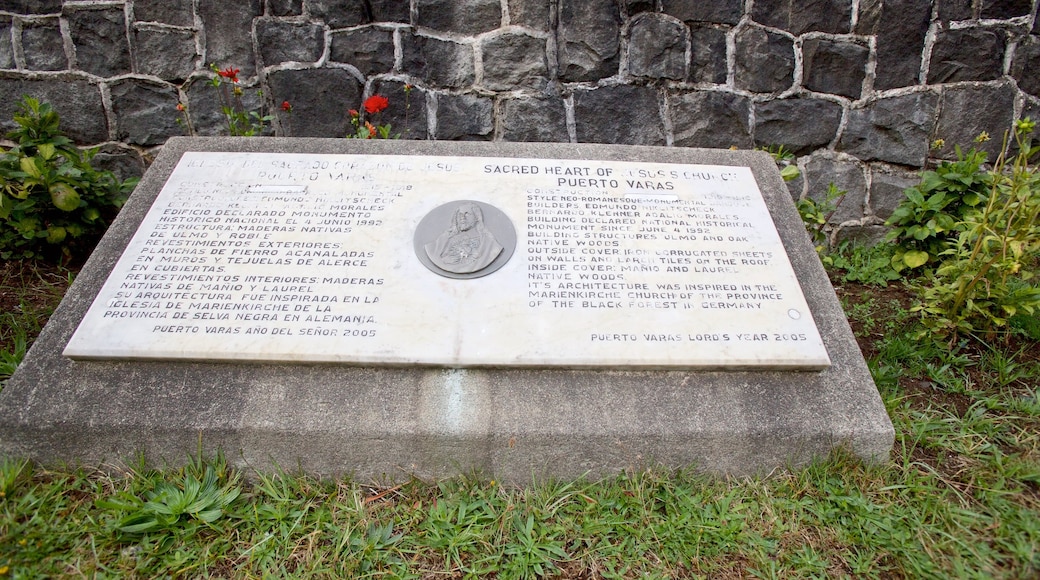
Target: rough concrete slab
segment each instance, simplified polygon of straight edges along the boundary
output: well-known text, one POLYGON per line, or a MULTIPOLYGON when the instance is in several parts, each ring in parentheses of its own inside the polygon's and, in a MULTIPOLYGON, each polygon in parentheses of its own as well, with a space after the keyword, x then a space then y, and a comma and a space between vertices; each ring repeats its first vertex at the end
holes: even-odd
POLYGON ((866 460, 885 460, 894 440, 893 428, 837 299, 771 159, 762 152, 564 144, 467 143, 251 138, 171 138, 0 396, 0 452, 31 458, 46 464, 120 462, 142 455, 152 463, 181 463, 201 445, 204 452, 222 450, 233 465, 263 470, 275 464, 320 475, 350 474, 363 479, 435 478, 476 471, 503 481, 527 482, 534 476, 601 476, 648 465, 689 466, 717 474, 744 475, 804 464, 842 445, 866 460), (71 361, 60 354, 180 156, 186 150, 535 157, 691 163, 751 167, 800 282, 833 365, 823 371, 668 371, 390 368, 313 365, 118 361, 71 361))

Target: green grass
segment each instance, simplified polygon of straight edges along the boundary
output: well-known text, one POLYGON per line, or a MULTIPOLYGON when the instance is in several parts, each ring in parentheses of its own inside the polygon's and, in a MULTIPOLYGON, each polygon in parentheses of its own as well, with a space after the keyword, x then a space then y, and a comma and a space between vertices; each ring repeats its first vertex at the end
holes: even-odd
POLYGON ((246 482, 219 458, 194 461, 184 468, 157 470, 138 465, 122 473, 45 469, 14 460, 0 461, 0 573, 15 577, 195 577, 540 578, 1027 578, 1040 576, 1040 350, 1028 337, 1000 346, 967 341, 954 348, 914 338, 919 326, 902 306, 895 282, 886 289, 863 288, 842 297, 898 434, 890 463, 869 466, 842 452, 804 469, 776 472, 765 478, 719 479, 688 472, 645 471, 600 481, 543 481, 519 490, 473 475, 431 484, 413 480, 397 487, 374 487, 352 480, 321 480, 289 473, 267 474, 246 482))

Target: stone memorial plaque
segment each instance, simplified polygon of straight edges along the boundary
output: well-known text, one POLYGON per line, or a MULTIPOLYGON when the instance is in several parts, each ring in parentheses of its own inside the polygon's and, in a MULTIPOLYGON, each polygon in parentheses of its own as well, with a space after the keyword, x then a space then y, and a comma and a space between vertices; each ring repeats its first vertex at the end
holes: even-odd
POLYGON ((63 352, 73 359, 185 359, 219 361, 335 362, 362 365, 421 365, 463 367, 732 368, 823 369, 831 362, 751 169, 744 167, 638 162, 521 158, 213 152, 185 152, 63 352))

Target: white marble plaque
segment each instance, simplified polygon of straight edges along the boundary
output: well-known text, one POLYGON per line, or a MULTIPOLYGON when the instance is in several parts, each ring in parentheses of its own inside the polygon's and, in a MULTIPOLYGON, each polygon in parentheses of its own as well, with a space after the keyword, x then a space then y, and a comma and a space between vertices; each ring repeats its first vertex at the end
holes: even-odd
POLYGON ((744 167, 575 160, 456 157, 188 152, 181 159, 63 353, 72 358, 122 358, 239 361, 333 362, 364 365, 650 368, 824 368, 831 363, 751 170, 744 167))

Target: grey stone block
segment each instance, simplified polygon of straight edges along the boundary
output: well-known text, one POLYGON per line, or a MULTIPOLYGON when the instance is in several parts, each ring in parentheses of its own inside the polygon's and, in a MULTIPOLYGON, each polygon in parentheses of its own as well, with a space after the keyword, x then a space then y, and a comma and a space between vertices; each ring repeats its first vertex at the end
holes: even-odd
POLYGON ((64 44, 58 18, 37 21, 24 22, 21 31, 21 43, 27 69, 34 70, 48 71, 67 70, 69 66, 68 59, 64 50, 64 44))
POLYGON ((752 146, 750 126, 751 102, 745 97, 727 92, 701 91, 676 95, 670 98, 670 108, 675 146, 687 147, 722 148, 736 147, 746 149, 752 146))
POLYGON ((691 54, 688 81, 698 83, 724 84, 727 79, 727 54, 726 31, 712 26, 700 25, 692 25, 690 29, 691 43, 691 54))
POLYGON ((738 32, 736 40, 736 85, 740 88, 753 92, 764 93, 777 93, 788 89, 793 85, 795 62, 794 41, 784 35, 756 27, 750 26, 738 32))
POLYGON ((621 21, 619 9, 612 0, 560 0, 559 27, 557 32, 559 71, 560 79, 570 82, 594 81, 616 75, 619 71, 621 36, 621 21))
POLYGON ((929 27, 932 10, 930 0, 884 0, 875 31, 859 31, 865 34, 877 34, 877 61, 874 87, 878 90, 884 90, 908 86, 917 84, 922 64, 921 55, 929 27))
POLYGON ((134 19, 139 22, 158 22, 171 25, 186 27, 194 26, 193 0, 135 0, 133 6, 134 19))
POLYGON ((846 127, 838 144, 838 149, 867 161, 876 160, 917 167, 924 166, 930 144, 931 131, 938 98, 935 94, 928 92, 910 94, 880 99, 865 107, 849 111, 846 127))
POLYGON ((410 3, 399 0, 367 0, 367 4, 370 14, 372 22, 379 22, 410 23, 411 12, 410 3))
POLYGON ((871 183, 869 193, 868 211, 880 219, 887 220, 898 206, 906 198, 904 191, 920 182, 919 174, 915 172, 901 172, 888 168, 880 168, 874 165, 871 169, 871 183))
POLYGON ((839 159, 826 155, 813 155, 805 165, 805 177, 807 185, 807 196, 820 203, 825 203, 831 184, 845 193, 844 197, 836 202, 836 206, 827 223, 836 225, 847 221, 860 219, 864 216, 865 200, 867 191, 864 167, 858 162, 839 159))
POLYGON ((341 31, 331 33, 330 60, 334 62, 339 62, 349 64, 357 68, 365 76, 390 72, 394 65, 394 46, 393 35, 391 31, 368 27, 341 31))
POLYGON ((795 35, 799 35, 807 32, 850 33, 852 8, 853 4, 851 0, 756 0, 753 4, 751 15, 753 20, 760 24, 785 30, 795 35))
POLYGON ((402 38, 403 50, 402 68, 430 85, 446 88, 463 88, 472 85, 475 80, 474 50, 472 46, 419 35, 409 35, 402 38))
POLYGON ((1040 68, 1040 37, 1033 34, 1023 40, 1016 46, 1010 74, 1015 78, 1020 89, 1035 97, 1040 98, 1040 77, 1037 73, 1040 68))
POLYGON ((550 3, 543 0, 509 0, 508 5, 509 16, 511 25, 523 26, 540 31, 548 31, 551 27, 549 7, 550 3))
POLYGON ((25 79, 13 73, 0 73, 0 134, 13 130, 16 126, 12 119, 24 95, 32 96, 42 102, 50 103, 61 118, 61 130, 71 139, 79 144, 97 144, 109 140, 108 124, 107 117, 98 85, 78 77, 66 76, 49 77, 44 79, 25 79))
POLYGON ((802 44, 803 58, 803 86, 811 91, 839 95, 854 99, 861 98, 869 52, 867 47, 854 42, 824 39, 806 39, 802 44))
POLYGON ((362 89, 361 83, 348 72, 341 69, 276 70, 267 76, 273 102, 289 101, 294 108, 291 121, 294 137, 343 137, 354 130, 349 125, 348 110, 360 108, 362 89))
POLYGON ((245 79, 256 75, 256 58, 253 51, 252 36, 252 23, 254 18, 262 14, 261 0, 245 0, 233 2, 200 1, 198 7, 199 15, 205 28, 205 52, 204 56, 206 64, 215 64, 222 69, 230 66, 241 70, 241 77, 245 79))
POLYGON ((467 94, 462 95, 439 95, 437 101, 437 125, 435 138, 439 140, 490 140, 494 128, 493 119, 493 103, 491 99, 467 94))
POLYGON ((136 28, 134 32, 134 71, 140 74, 150 74, 168 81, 179 82, 189 77, 194 71, 200 56, 197 52, 195 33, 191 30, 146 28, 136 28))
POLYGON ((440 31, 451 32, 470 36, 474 36, 500 27, 502 23, 502 8, 500 0, 415 0, 417 11, 417 25, 440 31))
POLYGON ((267 14, 271 16, 297 16, 302 14, 303 10, 303 0, 267 0, 267 14))
POLYGON ((754 132, 755 144, 759 146, 783 146, 799 156, 829 145, 837 135, 842 115, 842 107, 836 103, 822 99, 806 98, 784 99, 755 103, 755 127, 754 132))
POLYGON ((356 26, 372 22, 368 13, 367 13, 364 0, 303 0, 307 12, 311 17, 321 20, 331 28, 335 29, 356 26))
POLYGON ((709 2, 701 2, 686 0, 662 0, 662 12, 668 14, 686 22, 707 23, 713 23, 735 25, 739 22, 743 12, 743 0, 720 0, 709 2))
POLYGON ((107 143, 98 148, 90 163, 97 170, 110 171, 120 180, 144 176, 146 166, 140 152, 132 147, 114 143, 107 143))
POLYGON ((132 145, 147 146, 162 145, 169 137, 183 134, 176 122, 177 116, 176 106, 179 101, 176 88, 168 85, 135 79, 124 79, 109 84, 117 138, 132 145))
POLYGON ((194 453, 222 450, 232 467, 268 471, 278 464, 325 476, 349 474, 360 480, 448 477, 473 472, 508 483, 528 483, 533 478, 601 477, 650 466, 689 467, 720 475, 741 476, 804 465, 842 446, 867 461, 885 461, 895 433, 836 297, 770 158, 762 152, 546 144, 256 139, 176 139, 169 141, 0 396, 0 448, 6 456, 28 457, 43 463, 117 464, 141 456, 150 464, 181 463, 194 453), (59 354, 183 151, 188 149, 421 155, 469 155, 693 163, 752 167, 833 364, 827 370, 810 372, 569 370, 371 368, 329 365, 195 363, 191 362, 70 361, 59 354), (464 409, 462 422, 446 423, 444 412, 453 392, 464 409))
POLYGON ((502 139, 506 141, 523 142, 568 142, 568 135, 565 106, 561 98, 540 98, 538 99, 508 99, 503 102, 502 131, 502 139))
POLYGON ((575 92, 573 99, 577 141, 587 143, 606 143, 640 145, 661 145, 665 143, 663 123, 660 114, 659 94, 651 88, 625 85, 610 87, 602 87, 594 90, 575 92))
POLYGON ((8 16, 0 15, 0 69, 12 69, 16 66, 14 54, 14 46, 12 41, 13 27, 12 17, 8 16))
POLYGON ((998 86, 970 86, 948 87, 943 90, 940 105, 940 110, 934 138, 944 140, 946 145, 939 152, 940 157, 953 160, 956 156, 954 145, 959 145, 966 150, 973 146, 986 151, 991 161, 995 160, 1000 151, 1003 136, 1006 131, 1010 130, 1014 116, 1015 89, 1009 84, 1002 84, 998 86), (975 139, 984 132, 988 133, 990 141, 976 145, 975 139))
POLYGON ((1002 31, 974 28, 939 31, 932 49, 927 79, 930 84, 964 81, 979 81, 994 80, 1002 75, 1006 41, 1002 31))
POLYGON ((543 90, 548 82, 548 66, 546 52, 546 41, 520 32, 507 32, 484 39, 480 46, 483 64, 483 86, 491 90, 500 91, 508 91, 522 89, 543 90))
POLYGON ((941 22, 947 23, 953 21, 967 20, 973 18, 974 11, 973 6, 973 0, 948 0, 939 4, 939 10, 938 15, 941 22))
POLYGON ((880 225, 847 225, 838 229, 835 236, 834 245, 839 246, 846 243, 855 246, 864 246, 868 247, 873 246, 884 241, 888 229, 880 225))
POLYGON ((629 71, 633 76, 661 79, 683 80, 686 76, 686 52, 688 41, 688 29, 680 23, 658 14, 641 14, 632 20, 629 29, 630 41, 628 45, 629 71))
POLYGON ((56 14, 61 12, 62 4, 62 0, 0 0, 0 11, 12 12, 19 14, 56 14))
POLYGON ((981 18, 990 19, 1007 19, 1025 16, 1029 16, 1032 11, 1032 4, 1031 0, 982 0, 981 5, 981 18))
POLYGON ((392 127, 392 134, 399 135, 403 139, 414 139, 423 140, 428 138, 428 116, 426 91, 416 87, 406 88, 410 86, 400 82, 390 80, 377 82, 374 88, 374 93, 386 96, 389 100, 389 107, 381 113, 380 123, 390 123, 392 127))
MULTIPOLYGON (((187 96, 189 111, 196 134, 204 136, 226 136, 230 133, 227 121, 221 109, 224 102, 221 96, 223 89, 212 86, 207 78, 197 78, 187 82, 183 89, 187 96)), ((228 95, 229 105, 247 112, 254 111, 259 113, 261 109, 261 102, 256 87, 243 87, 240 105, 232 95, 228 95)), ((179 135, 187 134, 187 127, 182 127, 179 135)), ((280 95, 274 95, 274 99, 280 95)))
POLYGON ((75 51, 75 68, 103 77, 114 76, 131 72, 131 62, 125 14, 122 5, 98 8, 82 8, 66 11, 65 16, 75 51))
POLYGON ((257 41, 261 60, 266 67, 288 61, 311 63, 318 61, 324 51, 325 42, 324 29, 321 25, 268 19, 258 19, 255 24, 257 41))

